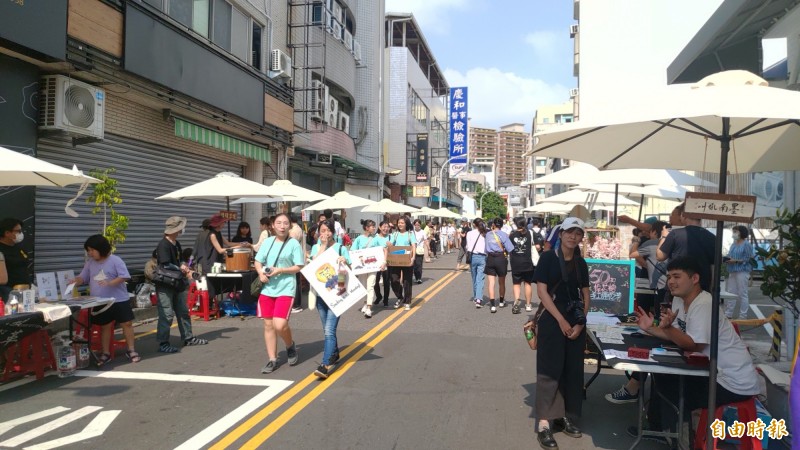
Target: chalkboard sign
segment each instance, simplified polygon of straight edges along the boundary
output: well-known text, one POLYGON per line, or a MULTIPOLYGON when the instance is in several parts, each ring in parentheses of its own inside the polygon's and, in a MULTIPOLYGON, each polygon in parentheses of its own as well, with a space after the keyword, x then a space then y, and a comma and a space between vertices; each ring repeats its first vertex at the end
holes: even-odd
POLYGON ((624 315, 633 312, 635 280, 634 260, 612 260, 586 259, 589 274, 590 300, 590 311, 598 311, 609 314, 624 315))

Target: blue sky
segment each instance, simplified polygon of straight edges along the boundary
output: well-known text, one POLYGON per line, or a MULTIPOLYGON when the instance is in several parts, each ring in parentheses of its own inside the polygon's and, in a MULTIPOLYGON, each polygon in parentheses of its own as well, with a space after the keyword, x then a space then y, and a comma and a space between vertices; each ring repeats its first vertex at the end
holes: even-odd
MULTIPOLYGON (((469 86, 471 125, 494 128, 514 122, 523 123, 527 132, 538 105, 563 103, 569 99, 569 89, 577 86, 577 79, 572 76, 573 42, 569 35, 569 25, 573 24, 573 2, 565 0, 386 0, 386 12, 413 12, 430 47, 451 86, 469 86)), ((656 61, 648 61, 648 66, 663 65, 649 69, 658 78, 665 78, 665 68, 723 0, 706 0, 700 9, 694 0, 678 0, 655 4, 652 9, 639 5, 639 13, 652 16, 644 22, 663 20, 670 23, 669 31, 651 37, 656 61), (659 14, 667 14, 673 17, 663 18, 659 14), (686 14, 695 14, 688 21, 686 14)), ((608 50, 616 60, 625 59, 625 42, 608 50)), ((765 66, 778 59, 765 40, 765 66)), ((785 55, 785 42, 778 45, 777 53, 785 55)), ((623 22, 631 18, 619 18, 623 22)))

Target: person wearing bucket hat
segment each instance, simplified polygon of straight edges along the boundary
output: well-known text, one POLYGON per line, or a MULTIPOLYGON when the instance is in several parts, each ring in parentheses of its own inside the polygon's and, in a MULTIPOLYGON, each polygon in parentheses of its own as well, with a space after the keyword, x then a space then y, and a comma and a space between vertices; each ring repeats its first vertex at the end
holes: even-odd
MULTIPOLYGON (((181 351, 170 344, 170 329, 174 318, 176 318, 182 341, 184 346, 208 344, 207 340, 195 337, 192 331, 192 325, 187 304, 187 290, 190 284, 187 277, 186 282, 176 287, 161 283, 156 283, 156 288, 158 303, 157 341, 159 345, 158 351, 164 353, 175 353, 181 351)), ((179 268, 182 273, 187 276, 191 273, 191 269, 181 259, 182 249, 177 237, 182 234, 187 224, 187 218, 179 216, 171 216, 165 222, 164 237, 158 244, 156 248, 156 257, 158 266, 174 270, 179 268)))

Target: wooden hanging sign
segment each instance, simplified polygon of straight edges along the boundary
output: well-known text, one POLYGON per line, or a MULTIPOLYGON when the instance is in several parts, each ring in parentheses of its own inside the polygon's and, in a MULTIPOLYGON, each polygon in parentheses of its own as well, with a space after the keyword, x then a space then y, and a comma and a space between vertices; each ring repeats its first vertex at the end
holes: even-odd
POLYGON ((684 216, 691 218, 715 220, 748 223, 753 223, 756 206, 756 196, 690 192, 686 192, 684 216))

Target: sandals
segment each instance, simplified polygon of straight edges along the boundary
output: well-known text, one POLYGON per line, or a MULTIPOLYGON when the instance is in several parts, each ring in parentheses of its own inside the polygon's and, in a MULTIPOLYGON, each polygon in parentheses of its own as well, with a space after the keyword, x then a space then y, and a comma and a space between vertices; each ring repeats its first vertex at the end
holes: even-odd
POLYGON ((158 352, 165 353, 177 353, 181 350, 177 348, 172 346, 167 342, 166 342, 159 344, 158 352))
POLYGON ((194 337, 184 340, 184 346, 204 345, 208 344, 208 341, 204 339, 195 337, 194 337))
POLYGON ((125 356, 133 363, 137 363, 141 361, 141 358, 139 354, 135 351, 126 351, 125 356))
POLYGON ((103 365, 109 362, 112 356, 108 353, 102 353, 97 356, 97 363, 98 367, 103 365))

